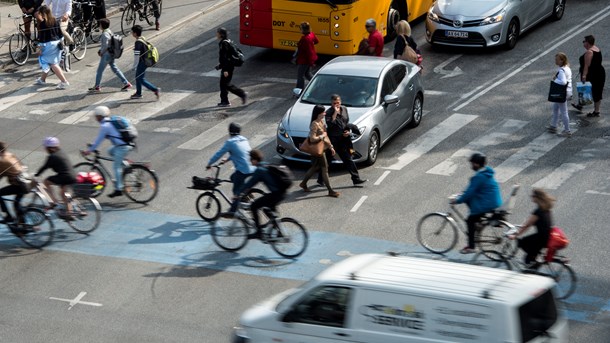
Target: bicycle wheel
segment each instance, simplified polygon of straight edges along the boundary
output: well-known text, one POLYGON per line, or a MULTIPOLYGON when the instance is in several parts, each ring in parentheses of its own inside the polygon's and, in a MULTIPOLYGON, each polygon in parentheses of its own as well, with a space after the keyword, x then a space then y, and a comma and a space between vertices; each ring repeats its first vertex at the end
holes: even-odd
POLYGON ((148 25, 150 26, 154 24, 154 14, 152 3, 155 0, 147 0, 146 3, 145 8, 141 10, 144 12, 144 16, 143 16, 148 25))
POLYGON ((553 261, 547 263, 543 263, 539 268, 538 272, 542 275, 548 276, 554 279, 557 285, 557 299, 565 299, 572 295, 576 287, 577 278, 572 268, 568 265, 558 259, 553 259, 553 261))
POLYGON ((90 37, 93 43, 97 43, 99 41, 102 34, 102 30, 100 29, 98 21, 92 18, 91 20, 91 24, 90 25, 91 29, 89 33, 89 37, 90 37))
POLYGON ((74 48, 71 53, 74 58, 79 61, 83 59, 85 56, 87 48, 87 39, 85 33, 81 28, 77 26, 73 31, 71 37, 74 43, 74 48))
POLYGON ((416 229, 417 239, 420 244, 429 251, 434 253, 441 254, 445 253, 454 248, 457 243, 458 237, 458 230, 455 223, 447 214, 441 213, 429 213, 420 219, 416 229))
POLYGON ((511 266, 507 259, 501 254, 494 250, 483 250, 476 253, 471 260, 469 264, 475 265, 493 268, 503 269, 508 270, 512 270, 511 266))
POLYGON ((268 234, 267 241, 278 254, 284 257, 293 258, 300 256, 305 250, 308 244, 308 234, 304 226, 292 218, 286 218, 282 218, 277 222, 277 226, 272 226, 272 227, 268 234))
POLYGON ((101 207, 98 201, 93 198, 72 198, 70 202, 72 206, 72 218, 67 221, 68 225, 77 232, 86 234, 92 232, 99 226, 101 219, 101 207))
POLYGON ((155 173, 143 165, 132 165, 124 169, 123 173, 124 193, 128 198, 137 203, 146 203, 154 199, 158 191, 158 179, 155 173))
MULTIPOLYGON (((512 258, 515 254, 518 248, 518 241, 508 239, 505 235, 511 228, 508 224, 501 222, 497 226, 491 226, 487 225, 475 234, 475 243, 483 252, 494 251, 505 258, 508 259, 512 258)), ((497 255, 491 254, 487 257, 491 259, 497 257, 497 255)))
POLYGON ((37 191, 31 191, 28 193, 22 198, 21 203, 24 208, 32 207, 33 208, 44 209, 49 203, 47 199, 45 199, 43 195, 37 191))
POLYGON ((29 42, 27 38, 24 34, 21 33, 11 34, 9 41, 9 50, 11 58, 16 65, 24 65, 27 61, 30 55, 29 42))
POLYGON ((124 36, 126 36, 130 34, 132 28, 135 23, 136 17, 136 13, 134 10, 132 5, 129 5, 124 11, 122 15, 121 22, 121 31, 124 36))
POLYGON ((211 192, 207 192, 200 194, 196 201, 196 206, 197 212, 202 219, 208 222, 214 222, 219 218, 221 209, 221 205, 219 199, 211 192))
POLYGON ((234 218, 225 225, 214 225, 212 229, 212 237, 214 242, 221 248, 227 251, 236 251, 244 247, 248 240, 248 224, 241 218, 234 218))
POLYGON ((103 193, 106 188, 107 182, 106 176, 101 170, 101 169, 94 164, 90 162, 82 162, 73 166, 75 173, 84 172, 93 172, 97 173, 101 176, 104 181, 102 185, 98 185, 95 192, 89 195, 94 198, 97 197, 103 193))
POLYGON ((54 236, 54 224, 43 210, 35 208, 26 208, 24 215, 24 224, 20 225, 14 232, 24 243, 34 248, 38 248, 39 249, 49 244, 52 240, 54 236))

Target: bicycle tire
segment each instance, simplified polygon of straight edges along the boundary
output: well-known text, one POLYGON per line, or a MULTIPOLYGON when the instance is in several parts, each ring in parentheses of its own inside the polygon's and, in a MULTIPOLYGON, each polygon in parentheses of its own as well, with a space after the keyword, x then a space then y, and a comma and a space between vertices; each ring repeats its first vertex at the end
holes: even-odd
POLYGON ((87 234, 98 228, 101 220, 101 207, 96 199, 92 198, 73 198, 70 200, 72 207, 72 220, 65 220, 71 228, 80 233, 87 234))
POLYGON ((144 204, 149 202, 155 198, 158 192, 158 178, 154 172, 148 168, 142 165, 131 165, 123 170, 123 175, 124 193, 128 198, 137 203, 144 204))
POLYGON ((308 234, 304 226, 294 219, 286 217, 281 219, 277 222, 277 226, 272 226, 266 239, 273 249, 281 256, 289 258, 295 258, 301 255, 306 249, 308 245, 308 234))
POLYGON ((49 201, 45 199, 43 195, 37 191, 29 191, 22 199, 22 206, 25 208, 31 207, 34 208, 43 209, 48 205, 49 201))
POLYGON ((132 28, 135 23, 136 18, 136 14, 133 8, 133 5, 128 5, 126 9, 124 11, 121 18, 121 31, 124 36, 128 36, 131 31, 132 28))
POLYGON ((82 60, 85 57, 87 49, 87 38, 85 32, 80 27, 76 26, 73 31, 71 35, 74 44, 74 48, 71 52, 72 56, 78 61, 82 60))
POLYGON ((475 254, 469 263, 475 265, 499 269, 512 270, 512 267, 510 263, 502 254, 494 250, 487 251, 481 250, 475 254))
POLYGON ((89 36, 92 42, 95 43, 99 42, 99 41, 101 37, 102 33, 100 29, 98 21, 93 18, 92 18, 90 22, 90 28, 89 36))
POLYGON ((217 245, 224 250, 229 251, 236 251, 241 249, 248 243, 248 234, 249 232, 248 225, 244 219, 235 217, 226 224, 228 225, 214 225, 212 228, 212 238, 216 245, 217 245))
POLYGON ((558 286, 556 286, 557 294, 556 295, 557 299, 565 299, 572 295, 576 288, 577 279, 575 273, 571 267, 558 259, 553 259, 553 261, 541 264, 536 274, 547 276, 553 278, 558 286))
POLYGON ((152 26, 154 23, 154 21, 152 21, 152 18, 154 18, 154 12, 152 6, 152 1, 154 0, 147 0, 146 3, 145 7, 141 10, 144 12, 144 16, 143 17, 149 26, 152 26))
POLYGON ((55 233, 53 220, 52 222, 49 217, 43 210, 36 208, 27 208, 24 213, 24 224, 21 225, 25 232, 15 233, 19 239, 20 239, 27 245, 34 248, 40 249, 52 242, 55 233))
POLYGON ((102 176, 103 181, 103 185, 99 185, 96 190, 96 191, 89 195, 90 197, 95 198, 102 194, 107 187, 107 179, 105 175, 100 168, 93 163, 89 162, 82 162, 73 166, 75 173, 77 174, 80 172, 95 172, 102 176))
MULTIPOLYGON (((505 235, 506 232, 512 228, 509 225, 503 222, 499 222, 497 225, 493 226, 488 225, 486 226, 475 234, 475 243, 483 252, 490 251, 494 251, 504 258, 509 259, 514 256, 518 248, 518 241, 508 239, 505 235)), ((490 254, 488 258, 492 259, 497 255, 490 254)))
POLYGON ((15 33, 10 36, 9 41, 9 50, 11 58, 16 65, 24 65, 29 58, 30 54, 30 48, 28 45, 29 43, 27 38, 24 34, 20 33, 15 33))
POLYGON ((196 209, 199 216, 204 220, 208 222, 215 222, 219 218, 221 209, 221 205, 219 199, 211 192, 206 192, 201 194, 200 194, 196 201, 196 209))
POLYGON ((418 242, 427 250, 433 253, 443 254, 454 248, 458 240, 458 229, 453 221, 447 213, 430 213, 421 218, 417 226, 416 233, 418 242))

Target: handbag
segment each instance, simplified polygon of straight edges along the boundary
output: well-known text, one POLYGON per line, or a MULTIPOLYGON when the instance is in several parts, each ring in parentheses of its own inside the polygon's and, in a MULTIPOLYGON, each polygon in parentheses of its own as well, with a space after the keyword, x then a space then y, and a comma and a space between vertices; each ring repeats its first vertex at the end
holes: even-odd
POLYGON ((320 156, 324 153, 325 147, 325 142, 321 141, 317 143, 311 143, 309 137, 307 137, 304 141, 299 147, 299 150, 303 152, 307 153, 313 156, 320 156))
MULTIPOLYGON (((568 84, 564 85, 559 84, 551 80, 550 85, 548 99, 549 102, 561 103, 566 102, 567 98, 567 90, 568 84)), ((559 73, 560 72, 558 72, 555 77, 557 77, 559 73)))
POLYGON ((418 55, 414 49, 410 47, 405 37, 401 35, 405 43, 405 47, 402 54, 399 57, 399 59, 416 64, 418 64, 418 55))

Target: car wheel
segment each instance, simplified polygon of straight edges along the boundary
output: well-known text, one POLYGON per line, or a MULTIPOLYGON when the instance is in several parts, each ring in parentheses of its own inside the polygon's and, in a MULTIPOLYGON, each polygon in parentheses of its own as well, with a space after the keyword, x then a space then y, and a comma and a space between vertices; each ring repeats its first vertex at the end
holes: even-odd
POLYGON ((409 125, 410 128, 414 128, 418 126, 421 122, 423 115, 423 101, 421 95, 417 95, 414 101, 412 109, 412 117, 410 122, 409 125))
POLYGON ((385 38, 385 43, 387 43, 391 41, 396 38, 396 34, 395 27, 397 23, 401 20, 399 11, 390 6, 389 11, 388 9, 387 30, 387 34, 385 38))
POLYGON ((513 49, 516 46, 519 34, 519 27, 518 23, 516 19, 512 19, 509 24, 507 32, 507 36, 505 46, 506 49, 509 50, 513 49))
POLYGON ((368 154, 368 158, 366 162, 369 165, 373 165, 376 161, 378 153, 380 141, 379 140, 379 135, 377 131, 373 130, 371 133, 369 140, 368 154))
POLYGON ((563 16, 565 9, 565 0, 556 0, 554 5, 553 10, 551 17, 552 20, 556 21, 560 20, 563 16))

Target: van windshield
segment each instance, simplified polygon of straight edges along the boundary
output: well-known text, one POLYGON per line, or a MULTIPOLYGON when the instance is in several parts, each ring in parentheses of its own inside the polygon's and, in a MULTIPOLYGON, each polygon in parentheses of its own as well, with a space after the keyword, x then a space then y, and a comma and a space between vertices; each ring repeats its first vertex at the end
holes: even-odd
POLYGON ((528 342, 537 337, 546 335, 546 331, 552 327, 556 323, 558 315, 554 297, 549 289, 538 297, 523 305, 519 308, 519 312, 521 327, 522 338, 521 342, 528 342))

